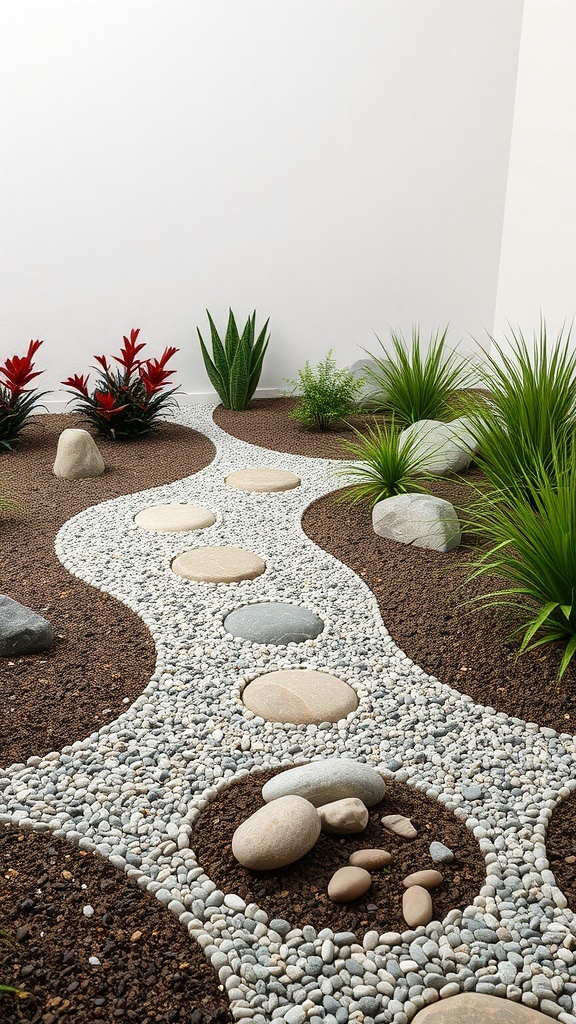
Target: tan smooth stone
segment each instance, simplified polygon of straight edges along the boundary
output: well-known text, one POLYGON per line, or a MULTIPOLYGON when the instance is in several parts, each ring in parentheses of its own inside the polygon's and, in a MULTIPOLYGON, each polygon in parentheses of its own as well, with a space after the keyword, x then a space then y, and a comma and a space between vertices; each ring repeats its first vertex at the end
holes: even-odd
POLYGON ((83 479, 101 475, 105 469, 104 461, 94 439, 88 431, 80 428, 66 428, 59 436, 55 461, 53 467, 53 474, 62 479, 83 479))
POLYGON ((325 721, 335 722, 345 717, 359 705, 354 689, 342 680, 329 674, 313 670, 291 669, 267 673, 258 677, 248 684, 242 693, 242 700, 247 708, 267 720, 284 723, 305 724, 318 724, 325 721))
POLYGON ((361 832, 365 830, 369 819, 369 812, 361 800, 357 798, 345 798, 319 806, 317 809, 321 822, 322 831, 328 834, 348 834, 361 832))
POLYGON ((293 473, 272 467, 259 467, 261 468, 246 469, 235 471, 226 478, 226 484, 237 489, 256 492, 280 492, 298 487, 301 482, 300 478, 293 473))
POLYGON ((513 1001, 485 994, 473 993, 460 993, 426 1007, 416 1014, 414 1020, 419 1024, 477 1024, 481 1022, 485 1024, 550 1024, 553 1018, 534 1009, 513 1001))
POLYGON ((418 885, 428 890, 436 888, 442 884, 443 878, 442 874, 438 871, 433 869, 424 869, 411 874, 404 879, 402 883, 404 887, 408 888, 414 885, 418 885))
POLYGON ((172 568, 175 573, 185 578, 201 582, 227 583, 256 578, 264 572, 266 565, 258 556, 247 550, 231 546, 211 547, 207 546, 186 551, 177 556, 172 563, 172 568))
POLYGON ((392 859, 392 855, 387 851, 383 849, 373 848, 368 848, 362 850, 356 851, 350 855, 349 860, 350 865, 364 868, 369 871, 373 871, 381 869, 391 863, 392 859))
POLYGON ((236 859, 245 867, 255 870, 271 870, 290 864, 304 856, 314 845, 320 834, 320 821, 316 808, 302 797, 294 796, 285 796, 266 804, 249 817, 236 829, 232 841, 232 851, 236 859))
POLYGON ((432 919, 433 911, 432 899, 428 890, 418 885, 411 885, 405 892, 403 896, 402 907, 402 912, 405 920, 409 927, 414 928, 419 926, 428 924, 432 919))
POLYGON ((371 888, 372 879, 368 871, 358 867, 345 866, 335 872, 328 885, 328 895, 331 900, 338 903, 350 902, 364 894, 371 888))
POLYGON ((134 521, 138 527, 146 531, 163 532, 173 532, 205 529, 215 523, 215 516, 209 510, 190 504, 168 504, 151 506, 142 510, 134 517, 134 521))
POLYGON ((417 834, 417 830, 412 824, 410 819, 404 816, 397 814, 383 816, 381 821, 386 829, 404 838, 414 838, 417 834))

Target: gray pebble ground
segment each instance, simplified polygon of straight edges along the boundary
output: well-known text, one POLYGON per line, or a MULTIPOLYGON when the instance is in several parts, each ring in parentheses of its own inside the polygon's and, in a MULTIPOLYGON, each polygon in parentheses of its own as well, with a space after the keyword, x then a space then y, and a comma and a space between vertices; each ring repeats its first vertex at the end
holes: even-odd
POLYGON ((426 1004, 458 992, 473 990, 520 1001, 566 1024, 576 1024, 576 921, 547 864, 544 830, 556 804, 576 787, 575 739, 478 705, 423 672, 398 650, 383 626, 375 599, 354 573, 315 546, 301 531, 300 517, 307 504, 341 484, 333 462, 275 453, 230 438, 213 423, 208 406, 182 409, 176 419, 210 436, 218 447, 215 461, 200 473, 170 485, 101 503, 68 521, 57 536, 57 555, 72 574, 121 600, 140 615, 152 632, 158 650, 157 668, 145 692, 120 718, 73 746, 10 767, 0 775, 0 820, 66 837, 84 849, 96 849, 159 898, 201 945, 227 991, 235 1019, 284 1024, 344 1024, 348 1021, 405 1024, 426 1004), (256 769, 336 756, 353 758, 419 788, 448 807, 472 829, 486 864, 486 882, 472 905, 403 935, 370 931, 360 940, 352 933, 302 927, 297 920, 270 920, 262 909, 216 887, 197 863, 193 849, 194 821, 221 787, 256 769), (292 727, 266 722, 243 709, 240 696, 244 684, 261 673, 295 666, 330 671, 353 685, 359 697, 359 709, 337 724, 292 727), (225 633, 223 618, 246 602, 289 601, 318 614, 326 626, 316 639, 297 645, 263 647, 225 633), (219 586, 183 580, 170 570, 171 559, 185 548, 219 544, 245 547, 264 558, 267 571, 254 581, 219 586), (133 516, 151 503, 190 502, 214 510, 216 525, 196 534, 154 534, 137 529, 133 516), (271 465, 297 473, 302 487, 278 494, 241 492, 225 486, 225 477, 235 469, 271 465))

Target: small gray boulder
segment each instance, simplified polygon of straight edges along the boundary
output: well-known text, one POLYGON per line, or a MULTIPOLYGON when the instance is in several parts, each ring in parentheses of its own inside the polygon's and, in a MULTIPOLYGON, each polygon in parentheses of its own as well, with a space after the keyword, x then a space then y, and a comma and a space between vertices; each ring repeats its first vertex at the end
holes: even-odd
POLYGON ((388 399, 388 394, 372 377, 372 373, 379 374, 379 367, 375 360, 371 358, 362 358, 353 363, 348 369, 351 375, 356 379, 363 378, 363 386, 357 396, 356 401, 357 406, 366 408, 375 407, 380 408, 386 406, 388 399))
POLYGON ((447 552, 457 548, 461 541, 461 526, 452 503, 429 494, 413 493, 399 495, 382 500, 375 505, 372 512, 372 520, 375 533, 384 538, 402 543, 443 552, 447 552))
POLYGON ((462 419, 448 423, 425 419, 410 424, 400 435, 400 443, 409 439, 415 439, 414 453, 421 461, 421 472, 439 475, 446 475, 460 472, 468 467, 471 461, 474 439, 468 428, 466 421, 462 419))
POLYGON ((376 770, 365 764, 342 758, 329 758, 324 760, 311 762, 285 771, 271 779, 263 786, 262 795, 265 801, 269 802, 285 795, 299 795, 318 807, 324 804, 351 797, 357 797, 367 807, 375 805, 383 798, 385 790, 384 780, 376 770))
POLYGON ((22 654, 30 654, 45 650, 49 647, 53 639, 53 630, 49 622, 41 616, 19 603, 4 595, 0 595, 0 656, 10 657, 22 654))

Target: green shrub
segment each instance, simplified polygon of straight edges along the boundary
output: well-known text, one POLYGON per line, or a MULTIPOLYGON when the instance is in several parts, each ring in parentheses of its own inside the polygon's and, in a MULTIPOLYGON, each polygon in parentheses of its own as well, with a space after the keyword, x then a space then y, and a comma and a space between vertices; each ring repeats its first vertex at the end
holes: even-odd
POLYGON ((553 450, 550 463, 535 459, 524 475, 522 486, 504 493, 496 491, 483 495, 467 511, 466 529, 489 541, 489 547, 473 561, 469 580, 485 574, 502 579, 509 584, 473 599, 486 607, 509 606, 519 617, 519 624, 510 635, 522 635, 519 654, 555 640, 567 641, 559 671, 559 679, 563 675, 576 650, 576 449, 566 445, 553 450))
POLYGON ((570 329, 565 335, 562 329, 553 345, 548 344, 545 322, 541 322, 531 349, 518 329, 509 340, 510 351, 505 351, 492 339, 497 355, 488 357, 483 383, 490 393, 483 401, 476 400, 466 411, 473 434, 478 442, 479 452, 475 458, 494 489, 504 492, 520 490, 524 493, 531 493, 530 481, 539 478, 543 470, 553 476, 555 461, 554 454, 559 446, 572 445, 576 424, 576 353, 569 353, 570 329))
POLYGON ((470 381, 471 373, 455 354, 448 351, 446 345, 447 327, 442 334, 438 331, 431 336, 427 352, 423 356, 418 328, 413 328, 410 346, 400 332, 391 331, 391 346, 387 347, 378 339, 384 355, 380 358, 368 353, 378 365, 378 370, 368 370, 367 375, 374 384, 377 390, 386 394, 385 409, 392 411, 399 422, 404 425, 425 419, 448 419, 453 413, 454 394, 457 390, 466 387, 470 381))
POLYGON ((211 331, 212 349, 212 359, 208 352, 199 329, 197 328, 202 353, 207 374, 224 407, 233 410, 245 410, 252 398, 259 382, 264 356, 270 339, 266 335, 269 320, 267 320, 259 335, 255 339, 255 311, 248 319, 240 337, 233 313, 230 308, 225 341, 221 340, 210 313, 207 311, 211 331))
POLYGON ((343 449, 357 461, 338 470, 339 475, 356 477, 360 481, 342 493, 341 500, 353 503, 368 500, 372 506, 384 499, 400 494, 425 491, 424 478, 432 478, 423 471, 423 458, 417 453, 418 441, 415 437, 408 437, 401 441, 399 433, 392 419, 391 424, 381 427, 377 424, 368 428, 366 433, 354 430, 358 441, 342 441, 343 449))
POLYGON ((348 369, 339 369, 331 351, 315 368, 307 361, 303 369, 298 371, 298 381, 288 381, 299 394, 299 403, 289 415, 308 428, 326 431, 336 421, 345 418, 355 409, 355 401, 364 383, 363 378, 356 379, 348 369))

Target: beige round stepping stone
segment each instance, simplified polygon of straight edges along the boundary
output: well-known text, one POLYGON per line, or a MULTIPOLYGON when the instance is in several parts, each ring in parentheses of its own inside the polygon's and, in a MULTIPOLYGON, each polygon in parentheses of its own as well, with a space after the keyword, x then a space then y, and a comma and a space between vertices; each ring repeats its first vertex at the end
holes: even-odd
POLYGON ((402 903, 402 912, 405 920, 409 927, 414 928, 419 926, 428 924, 432 919, 433 909, 432 899, 428 890, 418 885, 412 885, 404 892, 402 903))
POLYGON ((235 471, 226 478, 227 485, 241 490, 259 492, 280 492, 298 487, 301 483, 300 478, 290 472, 271 467, 259 467, 261 468, 246 469, 235 471))
POLYGON ((367 892, 371 888, 372 878, 368 871, 359 867, 345 866, 335 872, 328 885, 328 896, 333 902, 342 903, 352 901, 367 892))
POLYGON ((185 578, 201 582, 228 583, 256 578, 264 572, 266 566, 262 559, 250 551, 230 546, 208 546, 186 551, 177 556, 172 563, 172 568, 175 573, 185 578))
POLYGON ((388 851, 378 848, 368 848, 356 851, 350 855, 349 860, 350 865, 364 868, 369 871, 379 870, 391 863, 392 857, 388 851))
POLYGON ((481 1022, 485 1024, 550 1024, 552 1017, 516 1002, 485 994, 473 993, 460 993, 422 1009, 414 1018, 417 1024, 477 1024, 481 1022))
POLYGON ((290 864, 304 856, 315 844, 320 834, 320 819, 316 810, 310 802, 299 796, 284 796, 260 808, 240 825, 235 831, 232 842, 232 851, 236 859, 245 867, 255 870, 272 870, 290 864))
POLYGON ((267 673, 251 681, 243 691, 242 698, 247 708, 267 720, 284 723, 305 724, 319 724, 323 722, 335 722, 345 717, 359 705, 354 689, 342 680, 332 675, 314 670, 294 669, 267 673))
POLYGON ((163 532, 172 532, 198 530, 204 529, 216 523, 215 517, 211 511, 191 504, 167 504, 165 505, 156 505, 143 509, 134 517, 134 521, 138 527, 146 531, 163 532))

